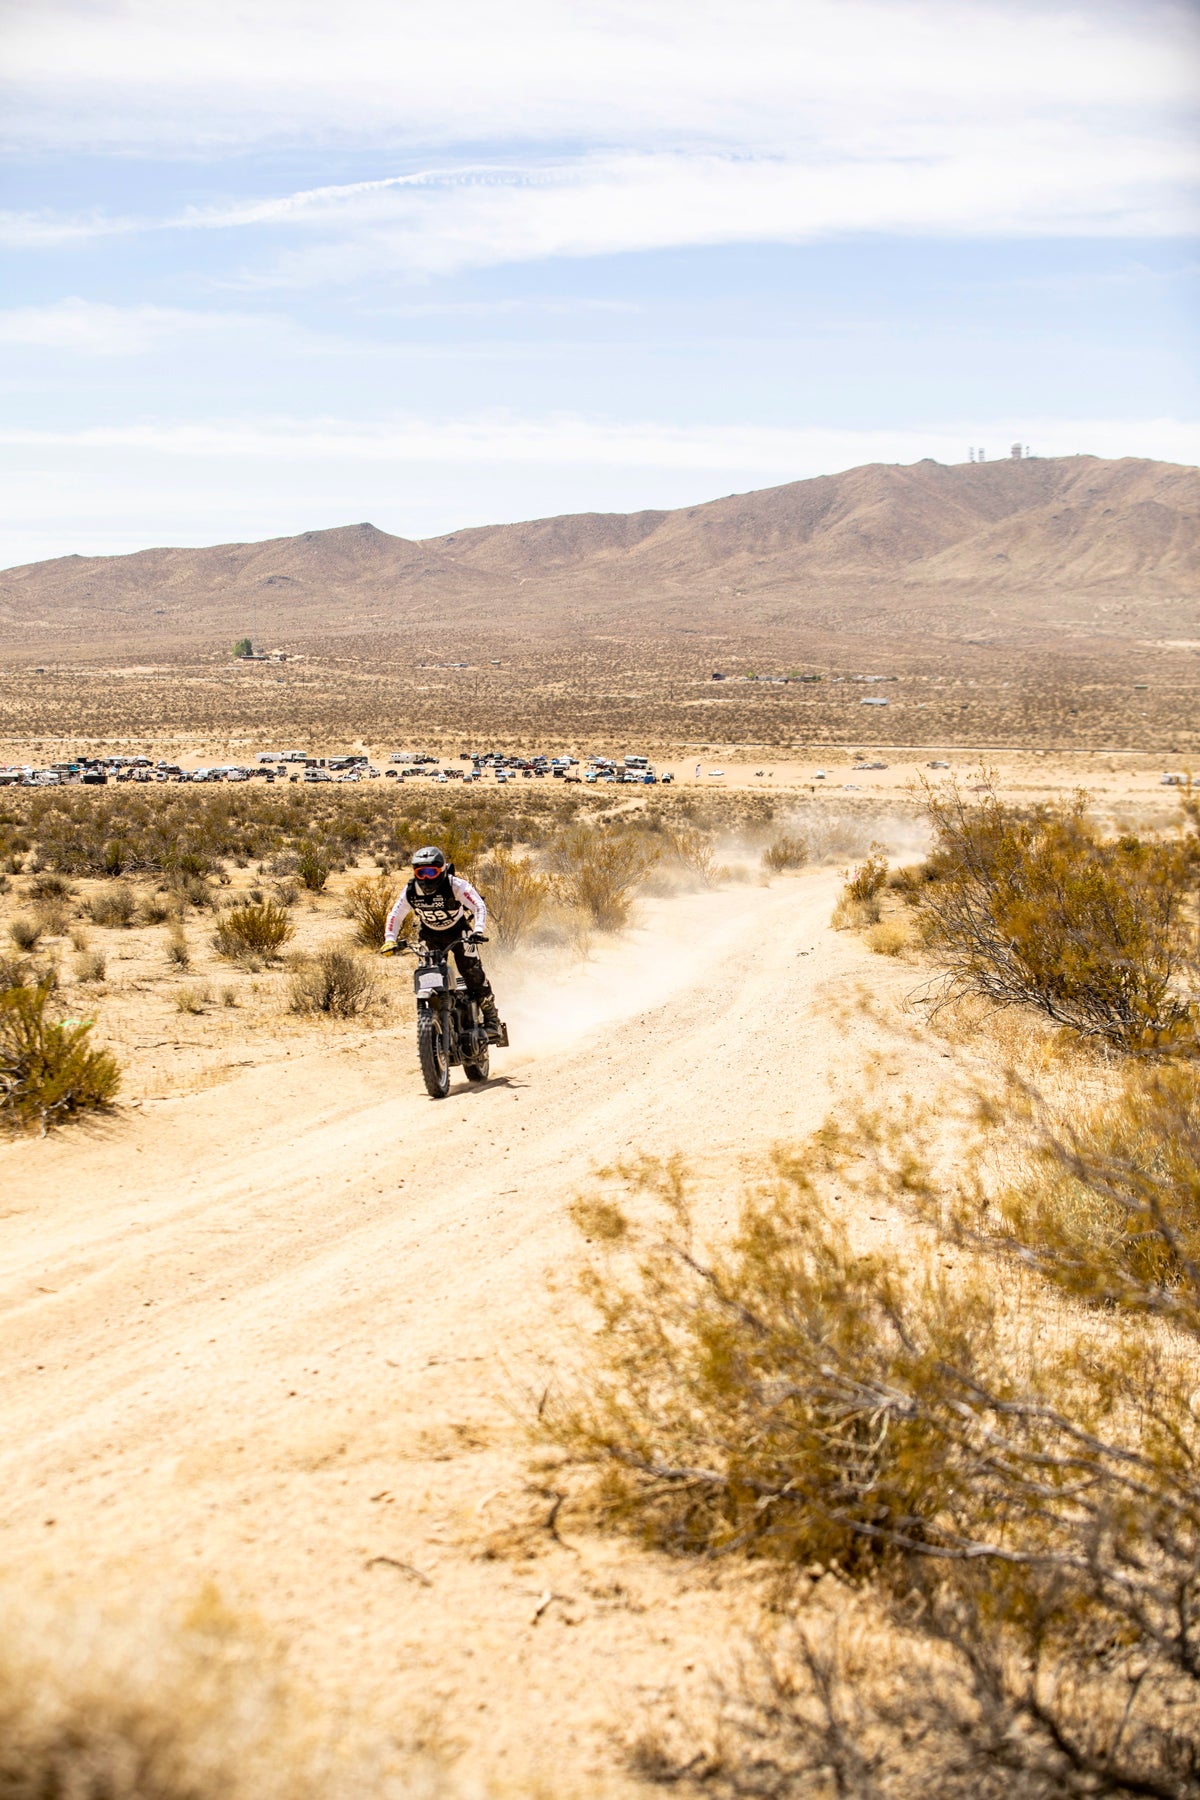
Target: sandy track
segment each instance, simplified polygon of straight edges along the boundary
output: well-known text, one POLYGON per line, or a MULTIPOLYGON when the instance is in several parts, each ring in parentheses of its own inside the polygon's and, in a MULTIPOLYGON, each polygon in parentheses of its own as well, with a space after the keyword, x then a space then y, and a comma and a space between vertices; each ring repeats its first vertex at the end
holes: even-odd
POLYGON ((202 1093, 0 1151, 0 1348, 5 1374, 0 1563, 125 1595, 188 1593, 207 1578, 285 1638, 303 1681, 395 1720, 437 1715, 474 1763, 595 1771, 610 1761, 612 1722, 707 1662, 730 1605, 706 1583, 666 1577, 653 1559, 600 1544, 573 1556, 552 1545, 481 1561, 481 1545, 518 1508, 524 1470, 508 1405, 549 1350, 547 1279, 577 1251, 565 1205, 594 1166, 630 1150, 691 1152, 712 1169, 815 1126, 866 1056, 866 1026, 831 1026, 831 1013, 869 963, 860 945, 825 928, 837 878, 820 874, 647 904, 639 930, 551 983, 531 965, 497 974, 515 1048, 494 1058, 498 1079, 435 1104, 423 1094, 408 1030, 321 1047, 202 1093), (542 1594, 558 1596, 532 1623, 542 1594))

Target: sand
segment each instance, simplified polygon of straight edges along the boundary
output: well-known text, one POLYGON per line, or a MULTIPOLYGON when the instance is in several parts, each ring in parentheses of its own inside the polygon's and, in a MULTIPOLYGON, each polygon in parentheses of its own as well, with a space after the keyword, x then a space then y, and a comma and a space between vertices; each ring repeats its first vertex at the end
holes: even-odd
MULTIPOLYGON (((914 975, 827 928, 838 876, 830 870, 643 902, 635 928, 578 963, 492 960, 514 1047, 494 1054, 494 1080, 435 1103, 421 1089, 410 1025, 297 1043, 286 1061, 246 1068, 217 1088, 122 1109, 111 1120, 0 1147, 0 1349, 5 1365, 0 1575, 122 1605, 151 1596, 186 1599, 214 1582, 226 1604, 284 1645, 294 1680, 355 1720, 384 1721, 402 1744, 435 1743, 472 1772, 552 1776, 551 1792, 601 1780, 622 1791, 618 1746, 650 1708, 661 1718, 706 1689, 748 1613, 747 1574, 688 1571, 626 1544, 513 1529, 547 1514, 554 1497, 532 1491, 524 1433, 537 1394, 561 1360, 559 1325, 580 1246, 566 1208, 596 1167, 633 1152, 690 1154, 719 1213, 741 1169, 775 1142, 803 1136, 860 1083, 878 1037, 852 1006, 864 982, 877 997, 902 994, 914 975)), ((905 1065, 918 1088, 937 1078, 936 1045, 905 1065)))

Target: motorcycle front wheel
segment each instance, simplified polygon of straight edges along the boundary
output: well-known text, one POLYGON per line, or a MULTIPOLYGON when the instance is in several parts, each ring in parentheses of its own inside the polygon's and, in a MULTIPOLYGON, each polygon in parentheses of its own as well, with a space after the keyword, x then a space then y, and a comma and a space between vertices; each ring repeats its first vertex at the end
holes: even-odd
POLYGON ((418 1013, 418 1047, 421 1070, 427 1091, 432 1098, 445 1098, 450 1086, 450 1061, 446 1036, 446 1022, 440 1009, 425 1007, 418 1013))

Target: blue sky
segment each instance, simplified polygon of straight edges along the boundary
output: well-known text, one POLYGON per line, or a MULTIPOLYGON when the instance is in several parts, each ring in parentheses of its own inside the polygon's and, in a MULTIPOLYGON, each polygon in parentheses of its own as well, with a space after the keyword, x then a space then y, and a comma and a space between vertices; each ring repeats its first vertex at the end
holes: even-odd
POLYGON ((1085 451, 1200 462, 1198 171, 1200 16, 1193 5, 902 0, 509 0, 340 0, 0 0, 3 298, 0 307, 1 564, 60 554, 256 538, 366 519, 405 536, 561 511, 676 505, 872 461, 965 460, 968 444, 1000 456, 1017 437, 1045 455, 1085 451))

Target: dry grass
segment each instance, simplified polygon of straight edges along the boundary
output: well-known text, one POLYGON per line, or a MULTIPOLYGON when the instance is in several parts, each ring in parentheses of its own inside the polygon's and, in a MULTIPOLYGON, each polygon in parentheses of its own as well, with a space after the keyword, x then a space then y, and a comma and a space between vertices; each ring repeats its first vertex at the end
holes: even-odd
POLYGON ((379 987, 373 966, 367 958, 353 949, 333 946, 302 962, 294 971, 289 982, 288 1001, 291 1012, 303 1015, 325 1015, 344 1019, 358 1017, 370 1011, 379 1001, 379 987))
POLYGON ((138 913, 138 899, 135 891, 126 883, 113 883, 112 885, 93 894, 85 904, 85 910, 95 925, 107 928, 127 928, 133 925, 138 913))
POLYGON ((202 1014, 211 1002, 211 992, 207 985, 201 986, 185 986, 176 990, 173 996, 173 1003, 177 1012, 184 1015, 195 1016, 202 1014))
POLYGON ((403 1765, 382 1739, 347 1732, 343 1721, 322 1727, 284 1681, 279 1654, 252 1623, 241 1620, 210 1587, 179 1618, 145 1615, 117 1618, 80 1606, 68 1611, 6 1597, 4 1642, 0 1654, 0 1790, 7 1800, 362 1800, 433 1800, 451 1790, 432 1764, 403 1765))
POLYGON ((186 932, 181 923, 176 923, 167 934, 166 957, 168 964, 185 971, 190 967, 191 954, 186 932))
POLYGON ((862 930, 879 924, 882 916, 882 893, 888 878, 888 863, 882 846, 875 844, 862 864, 848 873, 844 887, 831 917, 831 925, 834 930, 862 930))
POLYGON ((72 960, 72 971, 77 982, 88 984, 104 982, 107 966, 105 954, 102 950, 85 948, 77 952, 72 960))
POLYGON ((10 938, 20 951, 30 953, 36 948, 41 938, 43 929, 41 920, 34 916, 24 915, 11 919, 8 928, 10 938))
POLYGON ((866 930, 865 937, 868 946, 874 953, 890 957, 900 957, 912 950, 916 942, 916 937, 909 922, 902 916, 893 915, 879 920, 866 930))

